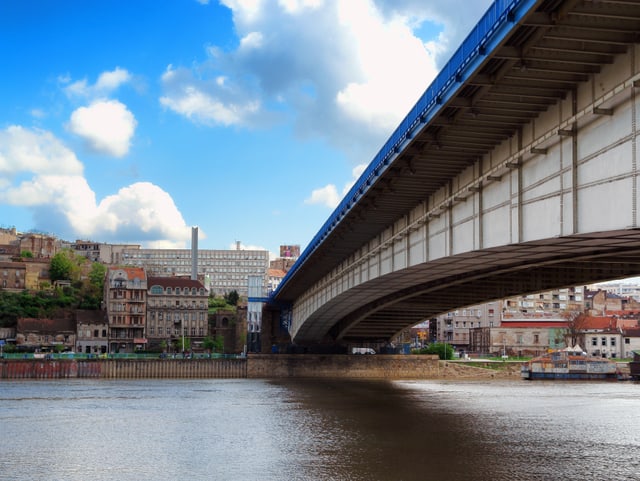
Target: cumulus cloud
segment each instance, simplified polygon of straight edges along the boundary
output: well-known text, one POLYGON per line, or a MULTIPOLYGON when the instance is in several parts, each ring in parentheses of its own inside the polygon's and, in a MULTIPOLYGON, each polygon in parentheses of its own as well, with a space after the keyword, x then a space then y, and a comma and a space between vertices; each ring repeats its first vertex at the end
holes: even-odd
POLYGON ((0 177, 9 180, 24 172, 32 172, 38 175, 50 175, 54 174, 71 175, 81 175, 83 171, 83 166, 74 153, 69 149, 50 132, 36 129, 26 129, 20 126, 10 126, 4 130, 0 130, 0 177))
POLYGON ((92 103, 87 107, 80 107, 72 113, 69 124, 69 130, 82 138, 93 151, 118 157, 122 157, 128 153, 137 123, 135 118, 125 105, 116 100, 100 100, 92 103))
POLYGON ((352 169, 352 178, 343 188, 341 193, 339 193, 337 187, 333 184, 329 184, 321 188, 315 189, 311 193, 310 197, 305 200, 305 204, 318 205, 323 205, 332 209, 336 207, 351 188, 367 167, 367 164, 361 164, 352 169))
POLYGON ((164 93, 160 99, 162 106, 197 123, 213 125, 260 126, 288 117, 293 119, 297 135, 322 139, 343 150, 357 163, 369 161, 398 123, 403 118, 438 72, 438 58, 450 51, 490 4, 490 0, 471 2, 436 0, 428 2, 413 0, 351 0, 347 2, 335 0, 276 0, 268 1, 220 0, 231 12, 239 43, 235 49, 225 50, 215 45, 208 48, 209 58, 201 63, 187 67, 168 68, 162 78, 164 93))
POLYGON ((83 174, 83 166, 74 153, 50 132, 25 128, 20 126, 12 126, 0 132, 0 203, 29 208, 38 220, 39 228, 80 238, 99 238, 105 241, 141 243, 150 247, 185 247, 190 239, 190 230, 169 194, 159 187, 147 182, 136 183, 126 187, 98 202, 94 193, 83 174))

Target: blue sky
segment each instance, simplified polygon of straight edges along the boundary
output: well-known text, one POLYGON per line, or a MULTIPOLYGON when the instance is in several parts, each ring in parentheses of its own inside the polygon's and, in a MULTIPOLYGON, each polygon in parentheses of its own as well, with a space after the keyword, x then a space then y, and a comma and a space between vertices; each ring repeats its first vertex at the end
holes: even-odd
POLYGON ((150 248, 188 248, 193 224, 200 227, 200 249, 229 249, 239 240, 245 248, 263 248, 277 254, 280 244, 298 244, 304 249, 345 193, 487 8, 490 0, 152 0, 3 0, 0 4, 0 57, 4 63, 0 77, 0 226, 50 233, 67 240, 81 239, 117 243, 137 243, 150 248))

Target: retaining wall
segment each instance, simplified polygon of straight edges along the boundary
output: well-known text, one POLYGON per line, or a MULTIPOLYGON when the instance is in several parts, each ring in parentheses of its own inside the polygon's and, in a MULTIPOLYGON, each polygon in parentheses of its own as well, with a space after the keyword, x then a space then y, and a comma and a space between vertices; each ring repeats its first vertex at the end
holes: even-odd
POLYGON ((191 359, 179 360, 175 359, 70 360, 0 360, 0 379, 50 379, 83 378, 125 379, 148 378, 169 379, 176 378, 337 378, 388 379, 421 379, 438 378, 440 369, 437 356, 422 355, 418 356, 406 355, 301 355, 252 355, 243 359, 191 359))

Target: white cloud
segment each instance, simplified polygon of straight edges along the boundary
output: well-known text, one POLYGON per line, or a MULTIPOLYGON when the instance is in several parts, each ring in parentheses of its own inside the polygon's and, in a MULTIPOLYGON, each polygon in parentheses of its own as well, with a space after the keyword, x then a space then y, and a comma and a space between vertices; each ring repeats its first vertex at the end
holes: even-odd
POLYGON ((95 230, 101 236, 112 237, 114 233, 122 233, 135 232, 141 238, 146 240, 146 244, 156 246, 184 246, 191 238, 191 227, 187 226, 182 216, 170 195, 159 187, 148 182, 140 182, 120 189, 116 194, 107 197, 101 201, 97 207, 94 220, 95 230))
POLYGON ((324 205, 331 208, 335 208, 338 204, 341 198, 339 197, 336 186, 333 184, 329 184, 321 188, 314 189, 311 194, 309 198, 305 200, 305 203, 310 204, 317 204, 324 205))
POLYGON ((243 93, 234 91, 233 86, 228 86, 225 78, 220 76, 214 78, 207 82, 200 82, 193 79, 190 71, 183 69, 174 69, 170 64, 161 78, 168 94, 159 98, 162 106, 186 117, 199 124, 228 126, 246 124, 250 123, 249 119, 261 108, 258 101, 245 98, 243 93))
POLYGON ((321 188, 315 189, 312 192, 310 197, 305 200, 305 204, 319 205, 323 205, 332 209, 336 207, 351 188, 367 167, 367 164, 360 164, 352 169, 352 178, 343 188, 340 195, 337 188, 334 184, 329 184, 321 188))
POLYGON ((46 131, 26 129, 20 126, 10 126, 4 130, 0 130, 0 177, 9 179, 25 172, 32 172, 38 175, 50 175, 54 174, 71 175, 80 175, 83 171, 83 166, 73 152, 69 149, 52 134, 46 131))
POLYGON ((122 157, 128 153, 137 123, 133 115, 125 105, 116 100, 100 100, 94 102, 87 107, 80 107, 72 113, 69 124, 69 130, 84 139, 92 150, 117 157, 122 157))
POLYGON ((75 97, 81 97, 94 98, 108 96, 116 90, 122 85, 129 83, 132 79, 132 75, 125 69, 117 67, 112 71, 106 71, 100 74, 95 84, 89 84, 86 78, 72 83, 69 76, 61 76, 58 80, 64 84, 69 84, 64 87, 64 91, 70 96, 75 97))
POLYGON ((83 174, 83 166, 72 151, 68 148, 50 132, 28 129, 18 126, 12 126, 0 132, 0 203, 29 208, 38 220, 39 228, 50 231, 79 238, 98 238, 105 241, 140 243, 150 247, 185 247, 190 240, 191 231, 169 194, 159 187, 150 183, 140 182, 123 188, 99 202, 83 174))

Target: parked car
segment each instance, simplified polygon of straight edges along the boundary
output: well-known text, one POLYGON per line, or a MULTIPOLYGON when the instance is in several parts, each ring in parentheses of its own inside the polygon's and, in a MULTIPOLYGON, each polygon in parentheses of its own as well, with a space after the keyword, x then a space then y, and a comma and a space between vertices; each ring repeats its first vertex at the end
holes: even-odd
POLYGON ((352 354, 376 354, 375 350, 371 348, 355 347, 353 348, 352 349, 352 354))

